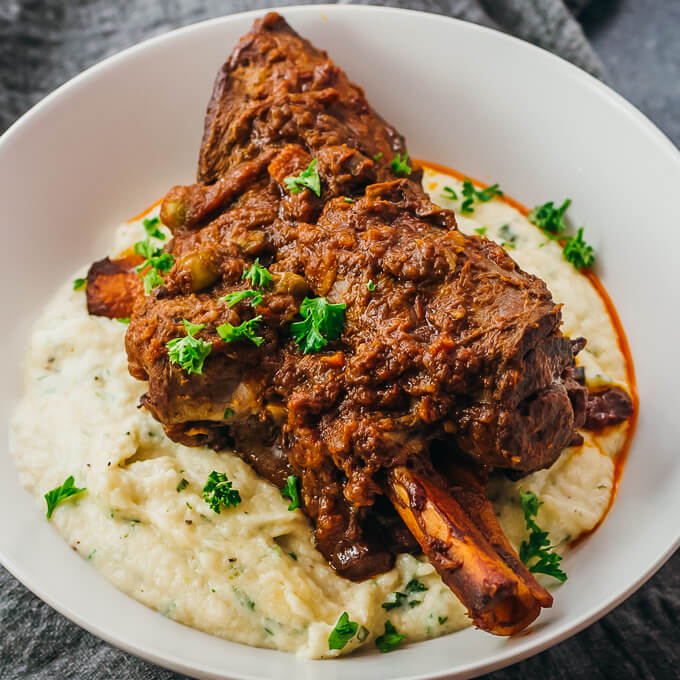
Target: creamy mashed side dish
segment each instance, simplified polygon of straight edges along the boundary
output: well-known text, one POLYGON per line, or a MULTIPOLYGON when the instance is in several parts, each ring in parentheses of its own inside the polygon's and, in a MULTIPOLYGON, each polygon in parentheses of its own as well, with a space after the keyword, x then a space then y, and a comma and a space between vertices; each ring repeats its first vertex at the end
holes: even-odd
MULTIPOLYGON (((13 418, 12 446, 21 480, 45 511, 44 494, 73 474, 77 486, 88 490, 59 506, 50 520, 75 550, 121 590, 172 619, 226 639, 320 658, 349 653, 366 644, 372 647, 388 619, 409 642, 453 632, 469 624, 465 610, 425 558, 401 555, 391 571, 358 584, 339 577, 314 547, 311 526, 300 510, 291 511, 278 489, 258 475, 234 453, 182 446, 167 439, 160 424, 137 405, 147 386, 128 375, 124 344, 125 322, 88 315, 83 291, 74 290, 71 281, 61 287, 35 326, 26 362, 25 395, 13 418), (202 488, 213 469, 227 474, 243 501, 217 515, 201 497, 202 488), (343 651, 329 650, 328 637, 343 611, 360 627, 343 651), (382 606, 394 591, 408 594, 389 610, 382 606), (415 579, 423 586, 406 588, 415 579)), ((513 207, 497 199, 477 204, 469 217, 460 214, 460 201, 447 198, 446 185, 461 198, 461 183, 453 177, 426 168, 423 184, 434 202, 455 210, 460 230, 471 235, 477 230, 507 247, 522 268, 544 279, 556 300, 563 303, 564 334, 588 338, 588 346, 577 356, 590 387, 615 383, 627 387, 626 363, 606 307, 589 280, 563 259, 561 249, 513 207)), ((584 431, 584 446, 566 449, 554 465, 516 482, 494 479, 490 491, 501 525, 516 549, 527 536, 518 493, 531 490, 543 501, 536 520, 561 552, 568 542, 596 525, 607 508, 614 482, 614 459, 624 444, 629 422, 595 433, 584 431)), ((111 255, 117 254, 145 236, 140 219, 120 227, 111 255)), ((548 587, 558 582, 546 577, 538 577, 548 587)))

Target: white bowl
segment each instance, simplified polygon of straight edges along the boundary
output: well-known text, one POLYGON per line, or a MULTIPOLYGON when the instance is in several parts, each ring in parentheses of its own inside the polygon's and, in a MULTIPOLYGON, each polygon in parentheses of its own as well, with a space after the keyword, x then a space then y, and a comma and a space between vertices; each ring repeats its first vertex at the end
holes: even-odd
MULTIPOLYGON (((604 526, 565 558, 569 581, 555 592, 556 602, 525 635, 503 640, 471 629, 434 640, 410 645, 386 655, 370 654, 330 661, 303 661, 291 655, 229 643, 172 622, 113 589, 59 537, 18 482, 6 445, 0 449, 0 561, 24 584, 58 610, 99 637, 142 657, 193 676, 209 678, 362 678, 465 678, 509 664, 558 642, 602 616, 644 582, 671 554, 680 540, 680 418, 676 415, 680 229, 680 153, 647 119, 612 91, 565 61, 503 34, 440 16, 375 7, 309 6, 281 10, 296 30, 326 50, 366 91, 375 108, 407 135, 412 155, 455 167, 475 177, 499 182, 506 192, 529 205, 571 196, 575 223, 585 223, 599 254, 599 272, 620 312, 635 358, 642 406, 637 431, 617 501, 604 526)), ((202 119, 217 69, 260 11, 212 20, 155 38, 102 62, 57 90, 16 123, 0 140, 0 203, 4 246, 1 251, 4 373, 0 386, 2 441, 6 443, 8 415, 20 396, 20 364, 32 320, 60 282, 82 264, 99 258, 114 226, 160 197, 173 184, 192 181, 202 129, 202 119)))

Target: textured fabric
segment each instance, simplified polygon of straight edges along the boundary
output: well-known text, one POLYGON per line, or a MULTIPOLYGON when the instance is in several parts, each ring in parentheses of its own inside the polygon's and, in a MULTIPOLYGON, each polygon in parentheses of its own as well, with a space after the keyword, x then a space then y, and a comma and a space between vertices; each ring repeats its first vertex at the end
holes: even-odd
MULTIPOLYGON (((294 4, 261 0, 57 0, 0 0, 0 131, 57 86, 90 65, 119 50, 154 35, 210 17, 251 9, 294 4)), ((531 659, 487 676, 487 680, 523 680, 541 678, 553 680, 650 679, 677 678, 680 665, 680 555, 676 555, 652 581, 611 614, 570 640, 531 659)), ((57 678, 136 680, 164 680, 181 676, 138 659, 107 645, 61 616, 19 584, 10 574, 0 567, 0 680, 50 680, 57 678)), ((555 52, 602 78, 603 69, 574 17, 589 0, 394 0, 384 4, 445 14, 506 30, 555 52)))

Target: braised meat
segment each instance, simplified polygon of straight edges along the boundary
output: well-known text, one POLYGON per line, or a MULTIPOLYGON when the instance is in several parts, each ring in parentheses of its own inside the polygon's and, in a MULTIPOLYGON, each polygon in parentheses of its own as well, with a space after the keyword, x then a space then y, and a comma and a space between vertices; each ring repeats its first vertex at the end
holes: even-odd
POLYGON ((142 402, 176 442, 220 448, 233 447, 265 477, 281 487, 290 473, 300 477, 304 511, 312 520, 319 549, 341 575, 358 580, 391 568, 396 552, 423 549, 481 627, 502 635, 524 628, 552 598, 520 563, 500 530, 484 494, 484 474, 497 467, 522 475, 551 465, 564 447, 575 441, 585 417, 585 389, 573 379, 573 345, 560 331, 560 309, 541 280, 521 270, 502 248, 481 237, 467 237, 457 230, 454 214, 431 203, 420 186, 421 172, 408 161, 404 139, 372 110, 363 93, 324 53, 302 39, 277 14, 268 14, 241 41, 218 75, 207 115, 196 184, 172 188, 162 204, 161 219, 174 233, 167 249, 176 262, 161 286, 137 298, 126 339, 130 373, 150 386, 142 402), (324 338, 315 351, 304 352, 290 332, 305 298, 345 305, 341 335, 324 338), (183 319, 195 324, 194 335, 211 346, 201 373, 190 373, 169 359, 167 343, 185 335, 183 319), (254 288, 244 276, 254 265, 265 266, 273 279, 237 303, 229 294, 254 288), (229 323, 232 329, 250 320, 258 335, 225 340, 216 327, 229 323), (305 173, 319 175, 319 186, 290 182, 305 173), (432 463, 432 442, 447 453, 443 464, 432 463))

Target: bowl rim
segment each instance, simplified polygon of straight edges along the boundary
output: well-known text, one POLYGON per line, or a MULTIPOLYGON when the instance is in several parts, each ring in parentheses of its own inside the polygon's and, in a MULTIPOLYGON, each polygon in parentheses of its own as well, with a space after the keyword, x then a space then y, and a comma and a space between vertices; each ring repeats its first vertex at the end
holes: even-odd
MULTIPOLYGON (((263 16, 269 11, 279 11, 289 16, 318 12, 333 14, 348 13, 369 14, 374 13, 397 14, 405 17, 417 15, 420 19, 435 22, 450 22, 461 30, 493 35, 495 40, 508 42, 533 52, 536 58, 549 60, 566 76, 577 79, 595 96, 603 98, 616 108, 618 114, 626 116, 657 145, 657 149, 680 167, 680 151, 658 127, 632 104, 606 84, 563 58, 524 40, 492 28, 449 16, 430 12, 377 5, 311 4, 264 8, 224 15, 203 20, 151 37, 102 59, 62 84, 38 102, 11 124, 0 137, 0 149, 10 143, 19 132, 55 100, 60 99, 86 82, 142 51, 186 33, 199 32, 210 25, 263 16)), ((680 546, 680 526, 677 537, 669 539, 668 546, 648 561, 649 566, 633 581, 603 602, 588 609, 563 624, 557 623, 549 635, 530 636, 513 649, 500 651, 488 662, 471 661, 454 669, 399 676, 400 680, 433 680, 446 677, 470 678, 502 668, 539 653, 571 637, 607 614, 633 593, 659 570, 680 546)), ((228 677, 237 680, 261 680, 262 675, 228 671, 230 676, 216 675, 212 667, 194 663, 190 665, 176 654, 160 653, 133 640, 119 637, 96 623, 81 616, 66 602, 53 595, 39 583, 23 573, 21 567, 0 551, 0 563, 20 582, 51 607, 84 629, 115 647, 165 668, 197 677, 228 677)), ((338 660, 311 661, 298 659, 298 663, 327 664, 338 660)), ((261 653, 283 653, 273 650, 252 648, 261 653)))

